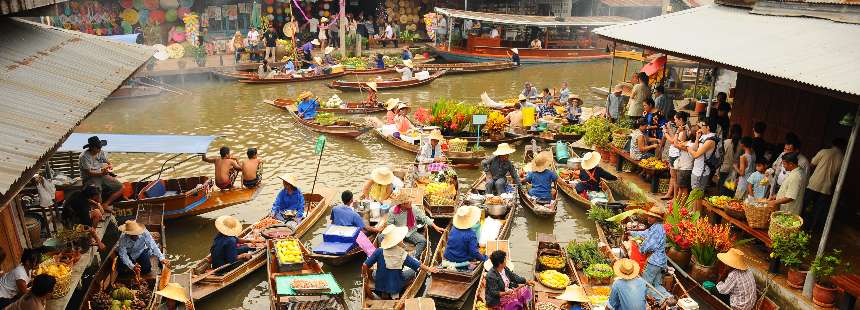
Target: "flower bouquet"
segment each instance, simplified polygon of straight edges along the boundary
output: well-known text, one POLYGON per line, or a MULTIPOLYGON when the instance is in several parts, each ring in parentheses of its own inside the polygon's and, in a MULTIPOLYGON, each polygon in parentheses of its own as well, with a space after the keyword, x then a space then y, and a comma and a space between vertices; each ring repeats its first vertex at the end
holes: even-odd
POLYGON ((474 104, 467 104, 463 102, 458 102, 448 99, 442 98, 432 105, 428 116, 422 115, 423 122, 416 114, 416 119, 425 125, 437 126, 441 128, 444 133, 454 134, 467 129, 471 122, 472 115, 479 114, 487 114, 488 109, 484 107, 480 107, 474 104))
POLYGON ((504 137, 504 132, 509 122, 501 113, 497 111, 493 111, 488 116, 486 124, 483 126, 482 131, 487 134, 488 138, 492 140, 498 140, 504 137))

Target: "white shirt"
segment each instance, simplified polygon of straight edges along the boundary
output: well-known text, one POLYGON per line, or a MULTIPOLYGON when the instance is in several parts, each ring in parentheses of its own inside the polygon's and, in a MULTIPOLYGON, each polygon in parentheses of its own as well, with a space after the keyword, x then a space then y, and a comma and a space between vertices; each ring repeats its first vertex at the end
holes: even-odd
POLYGON ((0 278, 0 298, 5 298, 10 299, 18 294, 17 280, 23 280, 28 284, 31 280, 23 265, 19 265, 9 272, 4 274, 0 278))
MULTIPOLYGON (((774 163, 773 166, 776 176, 777 184, 782 185, 789 173, 783 168, 782 163, 782 156, 786 154, 785 152, 782 152, 777 158, 774 163)), ((799 168, 805 179, 808 175, 808 171, 810 171, 810 163, 808 159, 802 154, 798 152, 798 170, 799 168)))
POLYGON ((248 34, 248 38, 250 42, 257 42, 259 39, 259 32, 258 32, 255 30, 251 30, 248 34))
POLYGON ((390 24, 387 24, 385 28, 385 38, 388 39, 392 39, 394 38, 394 34, 393 29, 390 24))
POLYGON ((316 32, 318 31, 319 21, 317 18, 313 17, 308 21, 309 27, 311 32, 316 32))
POLYGON ((843 155, 842 151, 835 147, 821 150, 816 154, 812 160, 812 164, 814 164, 815 168, 809 180, 808 188, 817 192, 828 195, 832 194, 833 186, 835 184, 843 159, 843 155))
POLYGON ((402 73, 401 81, 408 81, 413 79, 413 73, 411 68, 406 67, 401 68, 395 68, 395 69, 398 73, 402 73))
MULTIPOLYGON (((705 163, 705 159, 711 156, 715 150, 716 144, 714 147, 697 158, 694 159, 694 162, 692 174, 698 176, 702 176, 708 174, 710 174, 710 170, 705 163)), ((714 132, 704 135, 700 137, 699 143, 699 147, 704 147, 705 143, 708 138, 715 136, 714 132)))
POLYGON ((499 31, 496 29, 492 29, 490 33, 490 38, 498 38, 499 36, 499 31))

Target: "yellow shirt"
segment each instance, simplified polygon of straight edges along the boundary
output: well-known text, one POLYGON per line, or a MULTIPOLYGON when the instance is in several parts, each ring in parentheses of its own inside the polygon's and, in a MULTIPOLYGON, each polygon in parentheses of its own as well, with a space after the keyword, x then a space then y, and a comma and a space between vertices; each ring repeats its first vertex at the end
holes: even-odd
POLYGON ((780 187, 776 197, 777 199, 786 198, 790 198, 794 201, 780 205, 780 210, 789 212, 796 215, 799 215, 802 208, 804 189, 803 173, 799 167, 789 172, 789 173, 784 182, 780 187))
POLYGON ((814 171, 809 179, 809 184, 807 188, 814 191, 831 196, 834 184, 838 176, 841 166, 843 158, 843 153, 838 148, 832 147, 831 148, 820 150, 814 157, 811 162, 815 167, 814 171))

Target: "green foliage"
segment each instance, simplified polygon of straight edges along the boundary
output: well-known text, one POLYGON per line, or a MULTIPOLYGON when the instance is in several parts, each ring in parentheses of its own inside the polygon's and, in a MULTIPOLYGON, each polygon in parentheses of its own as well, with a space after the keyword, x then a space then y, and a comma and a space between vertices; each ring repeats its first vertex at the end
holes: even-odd
POLYGON ((704 85, 699 85, 697 88, 693 86, 685 90, 683 94, 685 98, 701 98, 706 97, 708 96, 710 92, 710 88, 708 86, 704 85))
POLYGON ((588 218, 597 222, 607 222, 607 219, 615 215, 615 214, 610 208, 598 206, 594 205, 591 209, 588 210, 588 218))
POLYGON ((605 279, 610 278, 614 276, 614 271, 612 267, 607 264, 603 263, 598 263, 596 264, 592 264, 586 268, 584 272, 586 276, 592 279, 605 279))
POLYGON ((810 235, 802 230, 791 234, 778 236, 773 239, 772 248, 772 255, 774 258, 778 258, 788 267, 797 268, 804 262, 808 255, 808 246, 810 235))
POLYGON ((616 129, 616 125, 612 124, 609 119, 601 117, 591 117, 582 124, 585 131, 583 138, 587 144, 600 148, 605 148, 609 145, 612 132, 616 129))
POLYGON ((595 263, 605 263, 606 260, 599 251, 597 241, 593 239, 582 242, 572 241, 567 245, 566 249, 569 256, 573 261, 580 264, 585 267, 595 263))
POLYGON ((842 255, 841 250, 835 249, 829 254, 825 254, 816 258, 811 267, 810 271, 813 272, 816 279, 819 283, 829 282, 831 277, 845 273, 850 272, 851 268, 849 263, 842 260, 842 255))
POLYGON ((405 43, 411 43, 415 41, 418 37, 418 36, 417 32, 412 32, 408 30, 403 30, 405 31, 401 31, 398 35, 399 40, 405 43))

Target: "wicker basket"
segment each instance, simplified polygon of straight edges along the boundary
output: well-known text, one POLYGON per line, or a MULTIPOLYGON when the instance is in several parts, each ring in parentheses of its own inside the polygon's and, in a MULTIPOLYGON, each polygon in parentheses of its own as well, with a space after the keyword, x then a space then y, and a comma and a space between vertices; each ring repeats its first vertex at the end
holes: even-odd
POLYGON ((751 228, 758 229, 763 229, 767 228, 770 221, 770 217, 773 212, 777 210, 775 207, 771 207, 765 203, 758 203, 754 204, 744 204, 744 209, 746 218, 748 223, 751 228))
MULTIPOLYGON (((73 267, 66 264, 62 264, 69 267, 70 271, 69 273, 62 277, 57 277, 55 287, 48 296, 49 299, 56 299, 61 298, 67 295, 70 291, 72 287, 71 286, 71 269, 73 267)), ((49 259, 41 263, 41 264, 46 266, 55 263, 53 259, 49 259)))
POLYGON ((669 179, 667 178, 660 178, 658 182, 658 192, 663 193, 668 192, 669 188, 669 179))
POLYGON ((620 149, 624 149, 625 144, 629 141, 630 137, 629 134, 625 133, 617 133, 617 132, 612 134, 612 145, 617 148, 620 149))
POLYGON ((624 161, 622 165, 622 171, 625 172, 631 172, 633 171, 635 167, 639 167, 629 161, 624 161))
POLYGON ((768 230, 768 234, 772 239, 781 236, 785 236, 796 232, 800 230, 803 225, 803 218, 797 215, 784 211, 777 211, 770 214, 770 221, 768 230), (781 215, 790 216, 795 218, 799 221, 799 225, 792 227, 787 227, 779 224, 774 219, 776 215, 781 215))
POLYGON ((741 220, 745 220, 746 216, 745 212, 744 211, 740 211, 733 209, 729 208, 725 208, 723 209, 726 213, 726 214, 734 218, 741 220))

